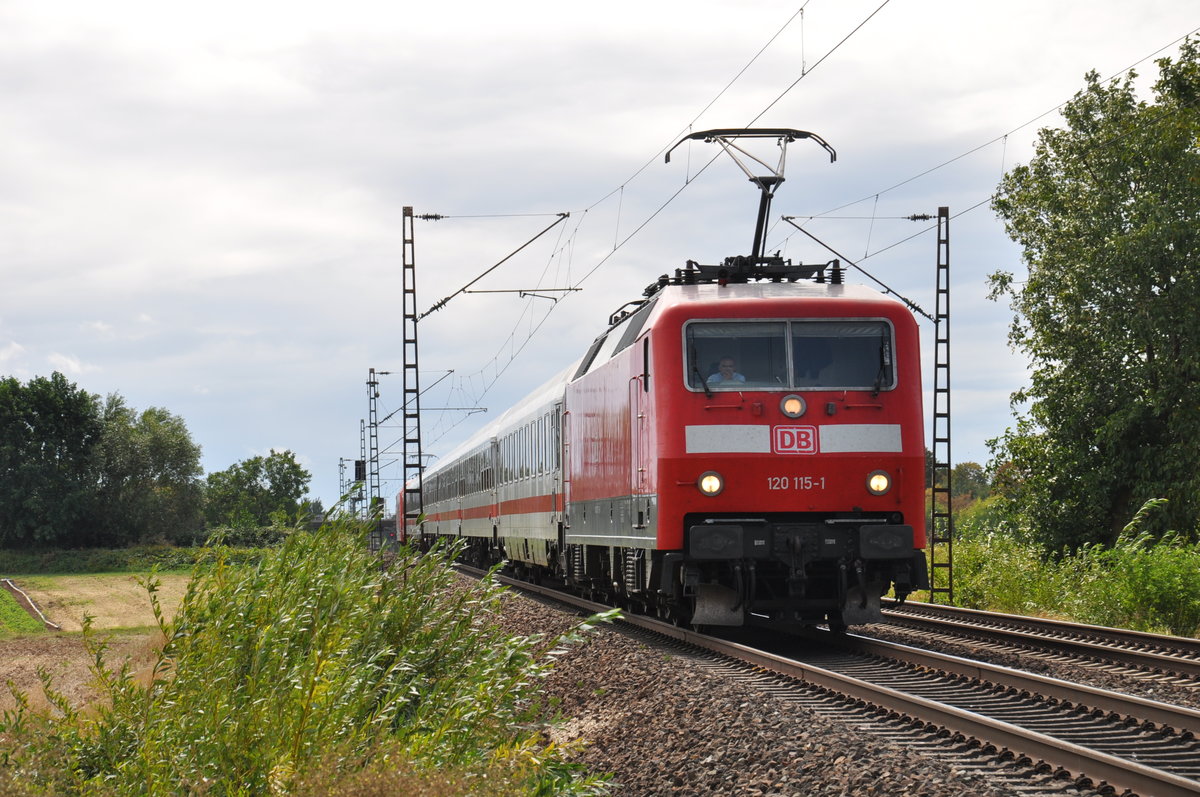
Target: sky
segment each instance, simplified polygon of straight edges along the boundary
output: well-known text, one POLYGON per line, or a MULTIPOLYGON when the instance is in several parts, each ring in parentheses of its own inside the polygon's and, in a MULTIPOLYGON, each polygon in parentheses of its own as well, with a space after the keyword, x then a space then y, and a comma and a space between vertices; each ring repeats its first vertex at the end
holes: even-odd
MULTIPOLYGON (((312 475, 311 492, 328 506, 339 497, 341 463, 359 459, 369 370, 396 372, 378 377, 380 417, 397 410, 402 394, 402 207, 446 218, 414 223, 418 306, 432 308, 569 212, 568 217, 473 286, 493 293, 459 294, 419 324, 425 450, 439 456, 582 354, 612 312, 688 259, 711 263, 750 250, 758 194, 735 164, 703 141, 682 145, 665 164, 662 153, 692 131, 753 125, 812 130, 837 150, 835 163, 813 142, 797 141, 787 150, 786 181, 776 192, 767 247, 795 260, 821 263, 833 256, 779 219, 784 214, 931 314, 934 309, 936 244, 932 224, 901 219, 950 207, 953 460, 988 462, 987 442, 1013 424, 1009 395, 1028 383, 1027 360, 1007 346, 1010 308, 987 298, 987 276, 1000 269, 1022 275, 1021 254, 986 203, 1006 169, 1030 159, 1038 128, 1062 124, 1054 110, 1079 90, 1091 69, 1108 79, 1137 64, 1145 85, 1200 21, 1194 0, 1019 0, 987 4, 945 0, 701 0, 586 4, 538 2, 210 2, 2 0, 0 21, 0 374, 25 380, 57 371, 95 395, 120 394, 135 408, 162 407, 186 420, 208 473, 274 450, 291 450, 312 475)), ((384 494, 398 492, 401 431, 392 420, 379 429, 384 494)), ((922 320, 927 384, 932 378, 933 324, 922 320)))

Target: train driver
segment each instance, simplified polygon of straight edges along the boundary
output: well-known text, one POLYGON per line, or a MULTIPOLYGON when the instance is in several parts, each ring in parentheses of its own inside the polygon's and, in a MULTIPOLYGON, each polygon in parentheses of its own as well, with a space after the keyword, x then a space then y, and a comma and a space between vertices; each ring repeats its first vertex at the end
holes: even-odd
POLYGON ((716 385, 738 383, 743 383, 746 381, 745 376, 737 372, 734 358, 726 356, 719 360, 717 372, 710 375, 706 381, 710 385, 716 385))

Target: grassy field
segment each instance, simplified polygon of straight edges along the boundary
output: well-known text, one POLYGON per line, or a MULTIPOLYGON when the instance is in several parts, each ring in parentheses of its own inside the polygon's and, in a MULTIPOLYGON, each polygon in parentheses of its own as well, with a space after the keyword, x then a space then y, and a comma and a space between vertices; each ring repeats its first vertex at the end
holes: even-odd
MULTIPOLYGON (((93 617, 93 627, 97 629, 131 629, 156 627, 150 601, 141 575, 126 573, 101 574, 39 575, 10 576, 14 583, 30 596, 50 621, 60 625, 63 631, 80 631, 85 614, 93 617)), ((190 575, 186 573, 161 573, 156 576, 160 584, 157 594, 164 610, 170 615, 176 610, 186 590, 190 575)))
POLYGON ((6 590, 0 590, 0 639, 13 634, 25 634, 36 633, 43 630, 43 626, 41 622, 29 615, 23 607, 19 605, 13 595, 6 590))
MULTIPOLYGON (((62 626, 63 632, 47 631, 38 620, 31 617, 6 590, 0 590, 0 684, 8 683, 28 696, 35 708, 46 706, 38 670, 53 674, 56 688, 75 705, 83 705, 94 697, 90 668, 92 657, 86 650, 80 632, 84 615, 93 616, 93 626, 109 640, 109 659, 116 666, 127 658, 136 671, 149 662, 161 639, 147 593, 138 576, 128 573, 79 575, 11 575, 13 582, 32 598, 49 620, 62 626)), ((190 576, 185 573, 159 574, 159 595, 164 611, 173 614, 183 597, 190 576)), ((13 709, 16 703, 10 690, 0 687, 0 711, 13 709)))

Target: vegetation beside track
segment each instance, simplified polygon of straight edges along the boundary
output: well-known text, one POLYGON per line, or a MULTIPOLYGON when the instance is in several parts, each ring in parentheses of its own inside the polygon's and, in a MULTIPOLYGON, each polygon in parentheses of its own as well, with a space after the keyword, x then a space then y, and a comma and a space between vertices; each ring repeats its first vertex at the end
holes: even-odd
POLYGON ((1030 531, 1017 525, 997 502, 989 498, 958 514, 954 547, 954 596, 956 605, 993 611, 1057 617, 1087 623, 1193 637, 1200 634, 1200 545, 1172 532, 1155 538, 1142 530, 1142 523, 1163 504, 1159 501, 1148 502, 1112 546, 1090 545, 1075 551, 1054 552, 1033 541, 1030 531))
POLYGON ((23 794, 264 794, 269 793, 551 795, 604 793, 604 785, 568 762, 568 752, 546 741, 535 684, 549 670, 556 644, 538 637, 509 637, 487 618, 498 606, 499 589, 487 581, 464 589, 446 565, 447 552, 423 557, 402 550, 382 570, 379 557, 363 549, 363 531, 350 523, 333 523, 316 532, 295 532, 277 549, 264 553, 258 566, 199 565, 175 619, 158 618, 167 643, 148 672, 112 671, 101 664, 104 643, 87 631, 103 696, 99 710, 80 710, 59 699, 51 715, 25 707, 0 719, 0 792, 23 794))

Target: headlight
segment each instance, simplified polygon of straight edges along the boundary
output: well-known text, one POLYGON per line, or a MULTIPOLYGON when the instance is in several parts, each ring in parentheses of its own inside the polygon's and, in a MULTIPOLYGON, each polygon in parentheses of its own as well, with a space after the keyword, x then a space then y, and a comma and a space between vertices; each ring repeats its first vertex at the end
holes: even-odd
POLYGON ((890 489, 892 484, 892 480, 889 474, 882 470, 876 470, 869 474, 867 480, 866 484, 868 491, 874 495, 885 495, 890 489))
POLYGON ((806 412, 806 402, 800 395, 790 394, 782 398, 780 404, 780 409, 783 414, 790 418, 799 418, 806 412))
POLYGON ((697 488, 704 494, 708 496, 716 496, 722 492, 724 485, 723 477, 719 474, 713 471, 708 471, 701 475, 697 481, 697 488))

